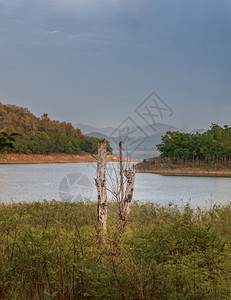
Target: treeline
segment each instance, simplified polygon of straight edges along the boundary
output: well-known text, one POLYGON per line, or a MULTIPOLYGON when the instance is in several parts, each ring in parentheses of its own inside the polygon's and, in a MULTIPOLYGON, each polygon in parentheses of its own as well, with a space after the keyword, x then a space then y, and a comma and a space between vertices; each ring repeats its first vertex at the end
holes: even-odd
MULTIPOLYGON (((14 148, 3 148, 5 152, 45 154, 50 153, 74 153, 76 154, 84 152, 91 153, 97 153, 98 143, 100 139, 83 135, 80 129, 76 129, 71 123, 62 122, 55 120, 51 120, 45 112, 40 118, 34 115, 26 108, 19 107, 14 105, 4 105, 0 102, 0 131, 9 135, 13 133, 20 134, 13 143, 14 148)), ((108 153, 113 151, 108 142, 108 153)))
POLYGON ((202 134, 198 132, 194 134, 177 132, 167 132, 162 138, 161 144, 157 145, 157 149, 161 152, 161 157, 167 157, 185 161, 190 160, 202 160, 208 163, 218 161, 226 162, 231 160, 231 128, 227 124, 223 127, 216 124, 212 124, 209 130, 208 130, 202 134))
MULTIPOLYGON (((42 132, 32 136, 23 136, 18 139, 14 144, 14 149, 8 149, 7 152, 25 153, 29 154, 30 153, 44 154, 53 153, 60 153, 79 154, 83 152, 92 153, 97 153, 98 149, 98 143, 101 139, 86 136, 82 135, 79 137, 75 136, 71 136, 65 135, 59 132, 42 132)), ((108 144, 108 150, 111 154, 111 149, 108 144)))

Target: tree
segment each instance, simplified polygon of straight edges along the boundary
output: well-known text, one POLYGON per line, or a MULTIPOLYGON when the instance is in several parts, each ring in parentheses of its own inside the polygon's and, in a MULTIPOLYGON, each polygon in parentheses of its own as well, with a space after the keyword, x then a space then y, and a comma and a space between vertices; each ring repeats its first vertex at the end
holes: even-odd
POLYGON ((202 134, 198 133, 194 134, 175 132, 167 132, 162 138, 161 144, 157 145, 157 148, 160 152, 162 157, 167 157, 174 158, 186 161, 189 160, 203 160, 209 163, 212 161, 220 161, 225 162, 231 159, 231 127, 225 125, 222 127, 216 124, 212 124, 209 130, 208 130, 202 134))
POLYGON ((132 202, 136 169, 135 167, 128 167, 124 168, 123 164, 122 147, 122 140, 120 143, 120 177, 117 176, 118 170, 113 167, 115 178, 107 173, 109 180, 106 181, 106 165, 107 143, 105 140, 101 140, 98 145, 97 177, 95 180, 98 193, 98 202, 97 221, 97 225, 98 241, 100 244, 106 241, 107 226, 107 190, 112 193, 113 197, 118 201, 118 231, 122 232, 127 222, 128 216, 130 212, 132 202), (124 186, 126 182, 126 190, 124 196, 124 186), (107 183, 109 183, 110 189, 107 188, 107 183), (123 180, 125 176, 126 180, 123 180))
POLYGON ((106 238, 107 227, 107 201, 106 180, 106 158, 107 152, 106 150, 107 146, 105 141, 101 141, 98 145, 98 152, 97 173, 97 177, 95 180, 97 188, 98 194, 98 200, 97 221, 97 227, 98 241, 100 244, 104 242, 106 238))
POLYGON ((13 137, 18 136, 20 135, 18 133, 14 133, 8 134, 5 132, 1 132, 0 135, 0 150, 2 150, 6 148, 13 148, 14 146, 13 147, 13 142, 15 142, 15 138, 13 137))
MULTIPOLYGON (((92 153, 97 153, 99 138, 90 137, 83 135, 80 129, 76 129, 71 123, 61 122, 50 119, 47 113, 45 113, 39 118, 34 115, 26 108, 18 107, 14 105, 5 105, 0 102, 0 126, 1 130, 7 133, 18 132, 23 136, 18 141, 14 141, 14 148, 10 147, 10 145, 4 147, 6 152, 27 153, 36 153, 40 154, 51 153, 79 153, 83 152, 92 153)), ((112 149, 107 141, 107 151, 112 153, 112 149)))

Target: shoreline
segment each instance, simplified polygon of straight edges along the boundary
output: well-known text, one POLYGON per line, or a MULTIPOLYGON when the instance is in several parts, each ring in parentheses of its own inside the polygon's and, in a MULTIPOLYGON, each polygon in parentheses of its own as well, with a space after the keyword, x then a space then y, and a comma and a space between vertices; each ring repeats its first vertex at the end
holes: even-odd
MULTIPOLYGON (((76 163, 93 162, 97 162, 97 155, 85 154, 65 154, 61 153, 43 154, 24 154, 9 153, 5 154, 0 154, 0 164, 34 164, 55 163, 76 163)), ((119 161, 119 157, 115 155, 107 155, 107 161, 119 161)))
POLYGON ((214 171, 216 170, 206 170, 190 168, 178 168, 176 169, 164 169, 160 170, 156 169, 139 169, 138 168, 137 173, 148 173, 166 176, 182 176, 201 177, 231 177, 231 171, 230 169, 224 170, 214 171))

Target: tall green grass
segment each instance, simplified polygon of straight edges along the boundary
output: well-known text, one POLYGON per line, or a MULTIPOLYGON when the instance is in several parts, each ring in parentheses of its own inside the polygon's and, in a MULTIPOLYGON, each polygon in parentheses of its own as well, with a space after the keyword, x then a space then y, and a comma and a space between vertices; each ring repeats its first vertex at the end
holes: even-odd
POLYGON ((134 203, 132 209, 126 229, 122 234, 118 235, 116 230, 117 214, 117 203, 109 203, 108 212, 108 235, 106 244, 99 247, 96 240, 96 221, 97 203, 81 203, 49 202, 45 201, 41 203, 25 203, 8 205, 0 204, 0 299, 81 299, 85 298, 104 299, 231 299, 231 205, 223 206, 215 206, 209 210, 192 210, 188 205, 183 209, 157 206, 151 203, 143 204, 134 203))

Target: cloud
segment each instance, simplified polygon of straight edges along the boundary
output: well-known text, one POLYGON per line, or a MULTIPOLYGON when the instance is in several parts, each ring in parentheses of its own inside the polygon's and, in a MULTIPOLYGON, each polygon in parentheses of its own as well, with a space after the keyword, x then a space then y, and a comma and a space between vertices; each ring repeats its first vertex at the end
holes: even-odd
POLYGON ((49 35, 54 35, 58 33, 60 31, 54 30, 52 31, 47 31, 46 34, 49 35))

